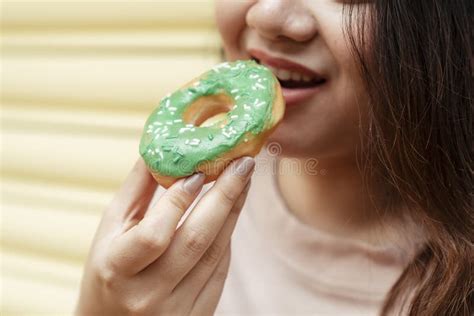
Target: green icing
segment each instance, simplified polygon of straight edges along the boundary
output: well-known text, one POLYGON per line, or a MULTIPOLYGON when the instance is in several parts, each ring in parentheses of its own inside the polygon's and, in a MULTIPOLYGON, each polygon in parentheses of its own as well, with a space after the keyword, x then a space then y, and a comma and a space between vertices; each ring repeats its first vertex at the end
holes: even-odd
POLYGON ((258 134, 266 130, 272 113, 272 104, 274 100, 276 79, 269 69, 252 61, 236 61, 219 64, 203 75, 194 85, 177 91, 164 97, 146 121, 139 149, 141 155, 150 169, 161 174, 176 177, 184 177, 192 174, 201 162, 213 160, 236 146, 248 132, 258 134), (231 97, 234 102, 234 106, 227 114, 227 124, 221 129, 217 123, 206 127, 194 126, 183 121, 182 117, 188 106, 202 96, 214 95, 223 93, 231 97))

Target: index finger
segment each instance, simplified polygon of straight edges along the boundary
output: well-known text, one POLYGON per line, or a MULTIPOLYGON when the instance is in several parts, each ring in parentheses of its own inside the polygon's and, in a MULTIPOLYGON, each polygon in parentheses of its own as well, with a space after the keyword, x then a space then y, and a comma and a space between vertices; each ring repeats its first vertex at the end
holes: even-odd
POLYGON ((145 163, 140 156, 137 161, 111 202, 108 209, 109 215, 122 222, 128 219, 136 217, 142 217, 150 202, 158 185, 156 181, 148 170, 145 163))
POLYGON ((152 267, 151 274, 156 273, 164 279, 176 284, 192 269, 212 243, 223 226, 231 210, 248 183, 252 171, 255 165, 255 160, 250 157, 244 157, 233 163, 221 174, 214 185, 200 200, 187 218, 177 231, 172 243, 167 250, 152 267))

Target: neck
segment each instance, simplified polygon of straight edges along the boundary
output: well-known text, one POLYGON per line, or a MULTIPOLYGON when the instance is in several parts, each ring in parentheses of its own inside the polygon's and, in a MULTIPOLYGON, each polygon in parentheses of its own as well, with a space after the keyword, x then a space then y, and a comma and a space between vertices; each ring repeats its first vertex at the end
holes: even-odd
POLYGON ((335 235, 363 240, 372 243, 377 243, 382 241, 380 232, 387 231, 380 229, 383 223, 387 223, 387 218, 382 218, 380 209, 376 210, 374 202, 378 197, 367 190, 363 182, 362 173, 358 168, 355 159, 342 159, 338 160, 333 158, 326 160, 318 160, 317 166, 310 171, 308 159, 279 158, 277 162, 278 169, 277 176, 277 181, 282 196, 291 212, 303 222, 318 229, 335 235), (293 166, 297 164, 302 166, 301 170, 295 170, 289 167, 289 163, 293 166))

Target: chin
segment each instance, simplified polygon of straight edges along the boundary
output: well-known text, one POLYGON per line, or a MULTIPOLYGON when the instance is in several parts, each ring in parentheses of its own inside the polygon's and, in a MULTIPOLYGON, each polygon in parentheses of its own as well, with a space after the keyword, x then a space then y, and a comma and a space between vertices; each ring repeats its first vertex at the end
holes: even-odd
POLYGON ((268 150, 273 153, 277 152, 283 156, 290 157, 300 158, 309 157, 313 157, 317 154, 315 150, 316 147, 314 142, 310 140, 306 137, 304 138, 300 130, 292 128, 283 122, 278 127, 272 135, 268 139, 267 143, 269 147, 268 150))
POLYGON ((314 126, 306 126, 299 124, 296 127, 288 121, 283 121, 270 136, 267 141, 267 150, 274 153, 278 152, 281 156, 295 158, 311 158, 322 159, 338 157, 352 156, 355 154, 357 143, 356 137, 337 133, 337 131, 330 132, 323 130, 316 130, 314 126))

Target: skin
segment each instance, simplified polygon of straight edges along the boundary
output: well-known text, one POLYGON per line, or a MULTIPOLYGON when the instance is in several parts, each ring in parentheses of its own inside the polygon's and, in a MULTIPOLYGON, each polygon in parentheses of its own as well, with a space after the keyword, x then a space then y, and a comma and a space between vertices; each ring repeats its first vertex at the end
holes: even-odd
MULTIPOLYGON (((348 42, 343 33, 343 1, 329 0, 263 0, 231 1, 219 0, 216 6, 217 25, 220 32, 227 58, 231 60, 251 58, 251 49, 257 49, 276 57, 299 63, 324 76, 327 81, 318 93, 300 104, 287 108, 283 121, 269 141, 278 143, 282 151, 277 178, 281 193, 289 209, 302 221, 314 227, 337 235, 360 239, 374 243, 384 241, 378 230, 379 221, 371 201, 371 194, 363 186, 361 173, 357 165, 357 153, 361 151, 361 131, 365 129, 367 118, 367 96, 348 42), (317 160, 317 170, 324 170, 327 175, 291 172, 285 172, 282 161, 286 158, 291 158, 303 166, 309 158, 317 160)), ((365 6, 369 4, 362 2, 358 6, 365 6)))
POLYGON ((234 162, 222 173, 213 186, 199 201, 181 226, 177 229, 178 222, 201 190, 204 177, 196 174, 193 180, 195 190, 189 191, 184 179, 174 183, 154 205, 150 205, 157 184, 140 158, 104 214, 97 232, 85 267, 80 296, 75 315, 209 315, 213 313, 219 300, 227 273, 230 257, 230 238, 246 197, 254 164, 253 158, 245 157, 234 162))
MULTIPOLYGON (((360 127, 365 127, 365 94, 352 57, 342 32, 342 2, 331 0, 271 0, 249 1, 219 0, 216 5, 218 28, 221 34, 225 51, 229 60, 249 58, 248 48, 256 48, 304 65, 319 72, 328 78, 324 88, 311 99, 286 111, 285 118, 272 137, 272 141, 280 144, 283 156, 298 159, 302 163, 309 158, 318 158, 318 169, 327 169, 327 176, 302 173, 278 173, 278 181, 282 195, 291 211, 305 223, 336 234, 369 240, 373 230, 368 193, 361 189, 361 176, 355 162, 357 149, 360 145, 360 127)), ((209 315, 213 313, 219 300, 229 265, 229 242, 239 213, 245 200, 250 176, 254 166, 253 158, 241 158, 228 167, 212 187, 197 204, 182 226, 176 229, 182 215, 195 199, 202 185, 202 181, 193 193, 186 192, 183 179, 175 183, 155 204, 149 205, 157 185, 140 158, 105 213, 95 237, 84 273, 80 297, 76 311, 77 315, 120 315, 124 314, 147 315, 209 315), (247 161, 246 174, 236 172, 238 162, 247 161)))

